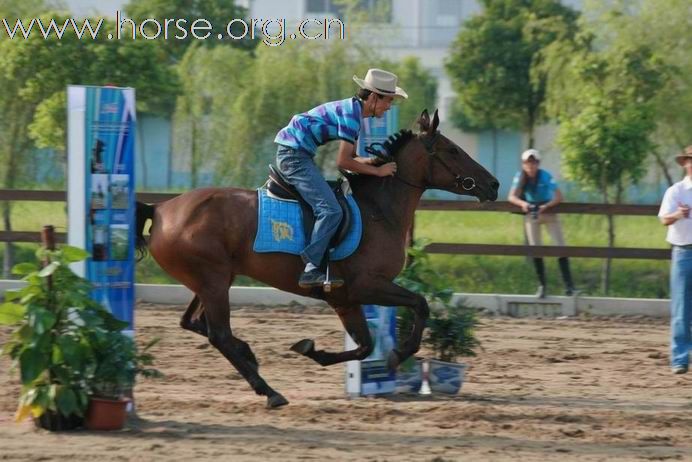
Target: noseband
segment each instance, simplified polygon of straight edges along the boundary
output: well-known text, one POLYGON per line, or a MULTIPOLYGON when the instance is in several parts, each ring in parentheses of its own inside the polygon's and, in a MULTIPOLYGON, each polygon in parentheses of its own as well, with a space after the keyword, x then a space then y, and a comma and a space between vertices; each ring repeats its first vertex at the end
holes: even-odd
MULTIPOLYGON (((440 162, 445 169, 450 173, 452 173, 452 169, 437 153, 434 146, 439 136, 440 132, 438 130, 431 138, 420 138, 420 139, 426 150, 426 151, 431 158, 440 162)), ((470 191, 476 187, 476 182, 474 178, 470 177, 463 177, 460 175, 455 175, 454 184, 454 188, 460 188, 466 191, 470 191)), ((430 184, 428 180, 423 186, 413 184, 405 180, 397 173, 395 176, 398 180, 412 187, 424 190, 426 189, 426 184, 430 184)))

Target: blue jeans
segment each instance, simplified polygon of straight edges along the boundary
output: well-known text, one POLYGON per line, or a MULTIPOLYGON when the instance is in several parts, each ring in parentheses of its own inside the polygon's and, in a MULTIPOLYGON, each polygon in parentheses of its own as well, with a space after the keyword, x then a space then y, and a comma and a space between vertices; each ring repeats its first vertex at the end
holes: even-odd
POLYGON ((328 249, 329 243, 337 230, 342 218, 342 210, 334 194, 324 178, 320 170, 315 164, 313 156, 309 153, 280 145, 277 151, 277 166, 286 178, 300 193, 303 198, 311 207, 315 216, 315 220, 310 242, 300 255, 305 264, 310 263, 319 267, 328 249))
POLYGON ((671 366, 684 366, 689 364, 689 350, 692 345, 691 329, 692 315, 692 249, 674 246, 672 250, 672 256, 670 282, 671 302, 671 366))

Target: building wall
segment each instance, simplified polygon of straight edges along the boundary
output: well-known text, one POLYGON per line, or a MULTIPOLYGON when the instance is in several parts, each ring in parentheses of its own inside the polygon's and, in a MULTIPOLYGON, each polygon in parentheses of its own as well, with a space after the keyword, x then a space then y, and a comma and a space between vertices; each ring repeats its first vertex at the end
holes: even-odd
POLYGON ((97 1, 91 0, 64 0, 63 2, 67 7, 76 17, 95 16, 100 15, 108 17, 115 17, 116 11, 122 11, 127 3, 127 0, 101 0, 97 1))

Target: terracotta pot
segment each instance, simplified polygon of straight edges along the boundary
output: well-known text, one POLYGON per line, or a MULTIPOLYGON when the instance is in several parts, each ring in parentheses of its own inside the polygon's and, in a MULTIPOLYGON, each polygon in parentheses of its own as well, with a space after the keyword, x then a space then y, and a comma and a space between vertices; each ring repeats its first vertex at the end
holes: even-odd
POLYGON ((80 427, 84 424, 84 419, 81 417, 73 414, 69 416, 65 416, 57 412, 48 410, 39 417, 33 419, 35 426, 51 431, 62 431, 71 430, 80 427))
POLYGON ((130 400, 126 398, 116 399, 110 399, 91 397, 85 421, 87 428, 91 430, 118 430, 123 428, 127 415, 126 408, 130 400))

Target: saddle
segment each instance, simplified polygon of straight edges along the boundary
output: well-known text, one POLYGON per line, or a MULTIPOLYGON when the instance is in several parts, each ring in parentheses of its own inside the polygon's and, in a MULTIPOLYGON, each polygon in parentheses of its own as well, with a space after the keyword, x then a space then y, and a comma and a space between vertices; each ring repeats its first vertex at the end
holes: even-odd
MULTIPOLYGON (((306 241, 310 240, 315 220, 314 213, 310 206, 303 198, 295 187, 290 184, 279 170, 274 165, 269 165, 269 177, 266 183, 267 189, 271 195, 281 199, 297 201, 301 207, 304 231, 305 231, 306 241)), ((341 179, 334 181, 326 181, 334 193, 343 213, 341 221, 334 236, 330 242, 330 248, 334 248, 345 239, 351 227, 353 220, 352 212, 344 195, 344 190, 345 180, 341 179)))

